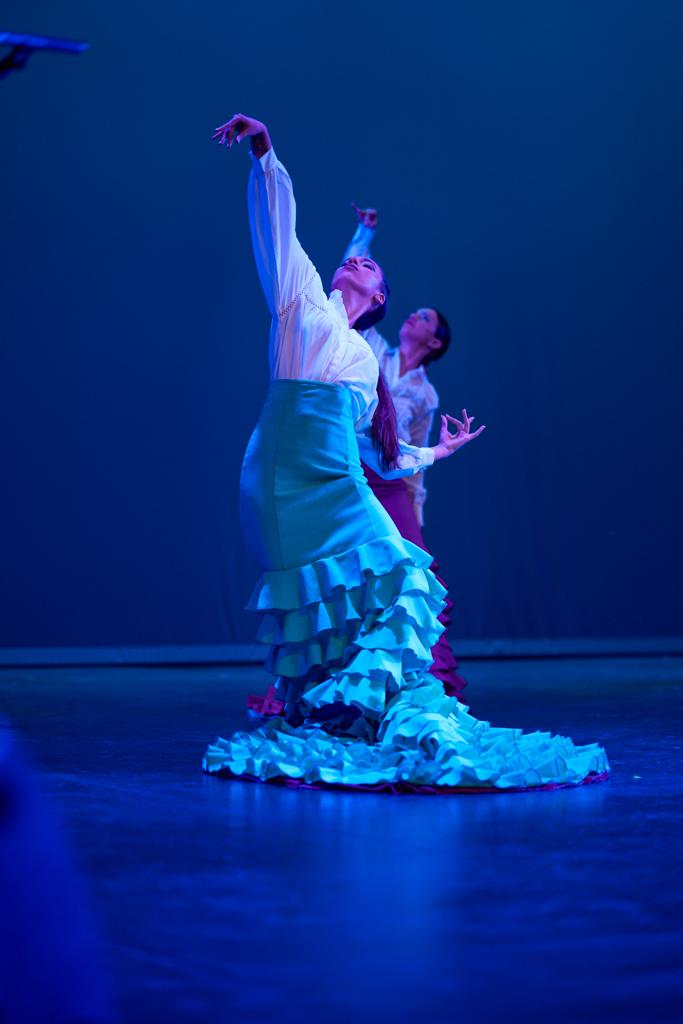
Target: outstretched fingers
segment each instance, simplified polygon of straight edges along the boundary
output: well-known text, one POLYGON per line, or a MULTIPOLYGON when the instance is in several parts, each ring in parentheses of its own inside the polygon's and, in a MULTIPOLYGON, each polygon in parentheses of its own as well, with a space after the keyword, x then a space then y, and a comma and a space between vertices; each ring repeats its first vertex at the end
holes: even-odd
POLYGON ((469 416, 464 408, 462 411, 464 422, 448 414, 441 414, 442 434, 442 440, 447 441, 457 441, 456 448, 474 439, 486 430, 486 425, 482 425, 472 433, 470 429, 475 417, 469 416), (448 432, 448 423, 454 424, 457 428, 457 434, 452 434, 448 432))
MULTIPOLYGON (((218 141, 220 145, 226 145, 230 149, 235 139, 235 133, 238 129, 240 124, 243 120, 242 114, 235 114, 229 121, 217 127, 214 131, 212 139, 218 141)), ((237 139, 239 143, 246 133, 242 131, 237 139)))
POLYGON ((445 417, 442 416, 442 419, 446 418, 445 419, 450 422, 457 426, 458 430, 463 431, 465 430, 465 426, 461 421, 456 418, 449 415, 450 414, 445 414, 445 417))
POLYGON ((446 444, 450 441, 453 436, 449 432, 448 428, 448 424, 445 416, 441 414, 441 422, 439 436, 439 443, 446 444))

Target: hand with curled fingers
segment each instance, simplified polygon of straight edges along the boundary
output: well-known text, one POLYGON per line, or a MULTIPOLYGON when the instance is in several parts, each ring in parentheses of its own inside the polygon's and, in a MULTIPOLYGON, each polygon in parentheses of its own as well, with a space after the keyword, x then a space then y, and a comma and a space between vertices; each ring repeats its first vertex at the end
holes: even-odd
POLYGON ((257 158, 263 156, 272 146, 267 127, 264 123, 237 112, 225 123, 217 127, 211 138, 228 149, 232 148, 234 142, 240 143, 244 138, 251 137, 252 151, 257 158))
POLYGON ((441 416, 441 426, 439 442, 434 448, 435 461, 448 457, 478 436, 486 429, 485 425, 480 426, 476 431, 472 432, 471 426, 475 418, 474 416, 468 416, 466 409, 461 411, 462 421, 447 414, 441 416), (455 433, 449 432, 449 423, 454 424, 457 428, 455 433))
POLYGON ((377 228, 378 218, 378 213, 376 209, 372 208, 368 208, 364 209, 359 207, 353 200, 351 203, 360 224, 373 230, 377 228))

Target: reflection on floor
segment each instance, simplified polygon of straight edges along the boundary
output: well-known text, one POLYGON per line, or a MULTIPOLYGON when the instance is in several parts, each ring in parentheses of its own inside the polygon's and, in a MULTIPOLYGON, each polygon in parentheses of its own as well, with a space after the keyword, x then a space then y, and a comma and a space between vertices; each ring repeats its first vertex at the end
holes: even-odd
POLYGON ((267 682, 262 671, 248 667, 0 670, 0 709, 39 767, 67 826, 106 940, 123 1022, 191 1022, 424 1021, 481 1024, 493 1020, 537 1022, 661 1022, 675 1019, 679 985, 681 898, 675 845, 683 826, 679 775, 682 660, 654 659, 472 662, 464 666, 472 713, 500 724, 564 732, 579 741, 601 740, 614 767, 611 782, 575 790, 514 795, 430 797, 300 791, 206 778, 198 770, 206 741, 245 725, 245 695, 267 682))

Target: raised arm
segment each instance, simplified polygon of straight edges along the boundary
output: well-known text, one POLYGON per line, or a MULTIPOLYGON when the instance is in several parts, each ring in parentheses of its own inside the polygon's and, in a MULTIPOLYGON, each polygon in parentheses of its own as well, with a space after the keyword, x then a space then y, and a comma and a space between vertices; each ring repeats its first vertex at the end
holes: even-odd
MULTIPOLYGON (((357 216, 358 224, 355 232, 344 254, 342 262, 352 257, 370 257, 370 247, 376 231, 378 220, 378 211, 372 208, 362 209, 353 202, 351 204, 357 216)), ((374 326, 360 332, 371 347, 378 361, 382 366, 382 357, 392 348, 382 334, 374 326)))
POLYGON ((343 260, 353 256, 361 257, 370 255, 370 249, 377 227, 378 215, 376 209, 362 209, 353 203, 351 204, 358 219, 358 224, 355 232, 344 254, 343 260))
POLYGON ((399 441, 399 447, 400 453, 395 465, 388 469, 382 467, 379 458, 379 454, 374 445, 369 431, 365 431, 357 435, 360 458, 363 462, 370 467, 379 475, 385 479, 394 479, 414 475, 432 465, 435 460, 435 449, 431 447, 417 448, 403 441, 399 441))
POLYGON ((229 148, 248 136, 251 140, 253 164, 249 182, 249 216, 252 240, 259 276, 272 316, 277 317, 283 315, 294 300, 310 286, 313 300, 325 295, 315 267, 301 246, 296 235, 296 208, 291 180, 286 170, 274 153, 268 131, 264 124, 238 113, 227 122, 215 130, 214 139, 229 148))

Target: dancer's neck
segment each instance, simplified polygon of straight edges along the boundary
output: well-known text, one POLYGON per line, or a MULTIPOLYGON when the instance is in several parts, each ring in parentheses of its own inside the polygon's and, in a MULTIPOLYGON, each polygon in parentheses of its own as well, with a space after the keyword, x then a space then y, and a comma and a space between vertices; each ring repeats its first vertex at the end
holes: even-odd
POLYGON ((367 311, 365 299, 353 291, 346 292, 340 289, 344 305, 350 326, 353 327, 356 321, 367 311))
POLYGON ((418 351, 412 352, 407 352, 401 347, 399 350, 399 376, 403 376, 407 373, 417 368, 421 365, 424 354, 418 351))

